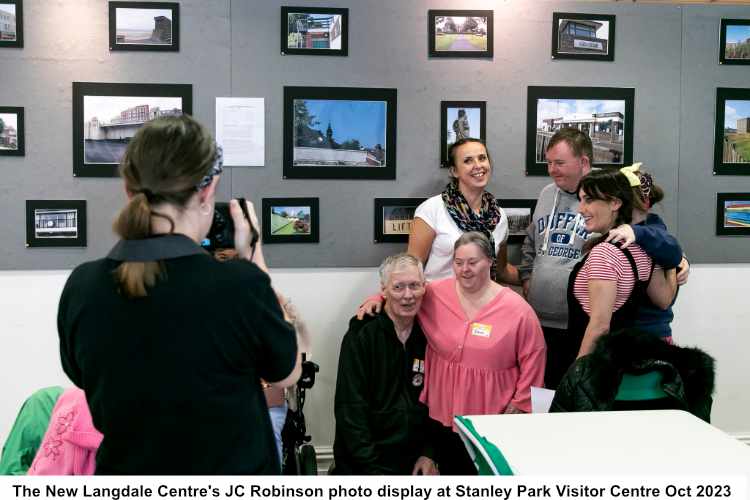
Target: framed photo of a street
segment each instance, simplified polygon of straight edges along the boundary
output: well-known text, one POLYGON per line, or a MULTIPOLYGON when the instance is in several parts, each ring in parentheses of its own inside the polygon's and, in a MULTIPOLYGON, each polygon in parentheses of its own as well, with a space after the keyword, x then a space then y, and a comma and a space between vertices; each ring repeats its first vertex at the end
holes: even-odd
POLYGON ((403 243, 408 242, 408 237, 410 233, 415 211, 418 206, 425 201, 425 198, 374 198, 374 243, 403 243))
POLYGON ((111 51, 179 51, 179 3, 165 2, 109 1, 109 45, 111 51))
POLYGON ((730 65, 750 65, 750 19, 721 19, 720 26, 720 46, 719 64, 730 65))
POLYGON ((472 58, 493 58, 493 10, 428 10, 428 44, 430 57, 440 57, 455 58, 459 57, 472 58))
POLYGON ((281 54, 286 55, 315 55, 348 56, 348 39, 349 25, 348 8, 291 7, 285 6, 281 8, 281 54))
POLYGON ((283 177, 309 179, 396 179, 396 117, 397 89, 329 87, 286 87, 284 89, 284 136, 283 177))
POLYGON ((0 156, 25 156, 24 107, 8 107, 0 106, 0 156))
POLYGON ((524 240, 528 226, 530 225, 536 204, 537 199, 497 199, 498 204, 506 214, 508 221, 509 230, 508 243, 513 244, 521 244, 524 240))
POLYGON ((615 15, 574 13, 553 12, 552 46, 552 59, 573 59, 586 60, 613 61, 615 53, 615 15))
POLYGON ((0 0, 0 48, 6 47, 19 48, 23 48, 23 0, 0 0))
POLYGON ((453 143, 464 138, 476 138, 486 141, 486 101, 441 101, 441 167, 447 168, 449 165, 448 150, 453 143))
POLYGON ((716 235, 742 235, 746 236, 750 235, 750 192, 744 193, 717 193, 716 230, 716 235))
POLYGON ((264 243, 319 243, 319 198, 262 198, 262 237, 264 243))
POLYGON ((131 138, 146 122, 159 117, 192 114, 192 84, 141 84, 73 82, 73 149, 74 159, 73 168, 74 176, 83 177, 116 177, 119 163, 131 138))
POLYGON ((85 247, 87 243, 86 220, 86 200, 26 200, 26 247, 85 247))
POLYGON ((529 86, 527 98, 526 170, 528 176, 547 176, 546 148, 550 138, 561 128, 576 128, 586 133, 591 138, 593 146, 593 166, 601 168, 610 167, 619 168, 632 163, 633 153, 634 96, 635 92, 633 88, 598 87, 547 87, 529 86))
POLYGON ((750 175, 750 88, 745 89, 737 88, 718 88, 714 147, 714 175, 750 175))

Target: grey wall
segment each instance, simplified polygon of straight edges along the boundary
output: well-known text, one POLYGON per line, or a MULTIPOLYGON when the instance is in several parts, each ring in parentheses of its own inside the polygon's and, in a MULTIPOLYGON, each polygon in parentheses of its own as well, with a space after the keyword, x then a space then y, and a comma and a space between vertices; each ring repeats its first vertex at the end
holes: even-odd
POLYGON ((277 267, 372 266, 405 245, 373 243, 373 197, 428 196, 439 192, 446 181, 446 171, 439 169, 439 109, 441 100, 487 100, 487 141, 494 157, 495 173, 489 189, 500 198, 534 198, 548 179, 523 175, 527 85, 610 86, 635 88, 634 159, 644 162, 668 195, 661 212, 693 262, 748 262, 748 238, 714 237, 716 191, 750 191, 750 177, 713 177, 712 162, 715 92, 716 86, 747 86, 748 68, 718 66, 718 29, 720 17, 750 17, 746 8, 511 0, 501 2, 477 0, 470 7, 494 9, 495 37, 494 60, 428 59, 427 54, 427 9, 447 7, 437 0, 351 0, 286 2, 265 0, 181 0, 181 47, 179 53, 108 52, 106 0, 25 0, 25 49, 0 49, 0 105, 26 107, 26 158, 0 158, 0 225, 4 241, 0 249, 0 269, 60 269, 102 256, 115 241, 109 225, 125 198, 119 180, 72 178, 71 81, 193 84, 194 115, 213 130, 215 96, 265 97, 266 101, 266 166, 228 169, 221 182, 220 199, 244 195, 259 205, 262 197, 311 196, 320 197, 321 228, 319 244, 266 245, 267 261, 277 267), (281 180, 283 85, 392 87, 398 89, 397 179, 393 181, 315 180, 281 180), (281 3, 350 8, 349 57, 280 56, 279 17, 281 3), (552 11, 613 13, 618 17, 615 62, 553 61, 550 57, 552 11), (84 249, 25 249, 25 199, 88 199, 88 247, 84 249))

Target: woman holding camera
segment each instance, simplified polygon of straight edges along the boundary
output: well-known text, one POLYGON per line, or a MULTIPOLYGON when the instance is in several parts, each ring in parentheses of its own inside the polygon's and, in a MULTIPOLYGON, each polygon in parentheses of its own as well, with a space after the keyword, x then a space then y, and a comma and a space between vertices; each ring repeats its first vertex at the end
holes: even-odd
POLYGON ((235 228, 235 243, 240 259, 220 263, 198 246, 209 231, 213 218, 216 188, 222 168, 221 152, 204 127, 188 116, 157 119, 142 126, 130 143, 120 166, 128 201, 113 225, 121 239, 107 257, 77 266, 67 281, 60 300, 58 322, 63 368, 72 381, 85 391, 95 427, 105 435, 97 455, 97 474, 278 474, 279 465, 260 378, 282 387, 293 384, 300 374, 300 361, 293 327, 286 322, 267 274, 248 261, 262 262, 262 249, 250 247, 250 226, 236 200, 229 205, 235 228))

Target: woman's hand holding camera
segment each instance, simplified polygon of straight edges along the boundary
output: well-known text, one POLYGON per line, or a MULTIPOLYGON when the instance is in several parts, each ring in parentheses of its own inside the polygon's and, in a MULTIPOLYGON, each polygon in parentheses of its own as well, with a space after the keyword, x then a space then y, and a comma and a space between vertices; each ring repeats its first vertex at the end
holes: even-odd
POLYGON ((254 262, 260 268, 268 274, 268 270, 260 247, 259 228, 260 228, 253 203, 248 200, 245 201, 247 213, 249 221, 245 216, 237 199, 231 199, 229 206, 230 213, 234 223, 235 231, 234 237, 235 249, 237 250, 239 258, 254 262))

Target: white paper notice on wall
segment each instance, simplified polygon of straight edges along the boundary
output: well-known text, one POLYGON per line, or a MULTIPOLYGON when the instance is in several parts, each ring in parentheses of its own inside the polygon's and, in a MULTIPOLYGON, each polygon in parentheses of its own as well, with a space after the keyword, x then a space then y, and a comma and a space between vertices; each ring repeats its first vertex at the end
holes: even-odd
POLYGON ((216 141, 223 148, 224 166, 264 166, 265 147, 264 124, 264 98, 238 98, 216 97, 216 141))

